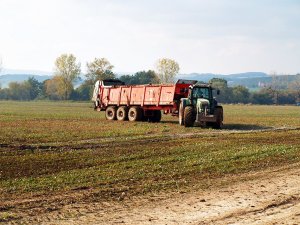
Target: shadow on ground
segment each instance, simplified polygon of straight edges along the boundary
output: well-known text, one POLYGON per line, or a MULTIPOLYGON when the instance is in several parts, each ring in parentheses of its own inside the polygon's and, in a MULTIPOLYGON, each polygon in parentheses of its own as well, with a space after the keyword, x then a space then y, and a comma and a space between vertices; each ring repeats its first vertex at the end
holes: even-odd
MULTIPOLYGON (((245 131, 250 130, 266 130, 273 129, 273 127, 268 126, 264 126, 252 124, 224 124, 222 128, 222 129, 227 130, 241 130, 245 131)), ((162 121, 159 123, 168 124, 178 124, 178 121, 162 121)), ((197 128, 197 127, 201 129, 199 126, 196 125, 193 127, 197 128)), ((206 129, 208 128, 204 128, 202 129, 206 129)))
POLYGON ((160 123, 169 124, 178 124, 179 126, 179 122, 177 121, 167 121, 163 120, 165 121, 160 121, 160 123))
POLYGON ((224 124, 223 129, 230 130, 247 130, 245 131, 250 130, 265 130, 272 129, 273 127, 257 125, 253 124, 224 124))

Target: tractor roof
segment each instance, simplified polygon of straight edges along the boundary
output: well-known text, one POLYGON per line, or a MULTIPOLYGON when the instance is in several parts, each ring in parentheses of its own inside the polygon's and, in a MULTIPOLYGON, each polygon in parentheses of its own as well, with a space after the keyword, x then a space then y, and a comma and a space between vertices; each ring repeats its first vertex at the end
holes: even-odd
POLYGON ((211 88, 211 85, 210 84, 198 82, 199 83, 197 83, 192 87, 202 87, 211 88))

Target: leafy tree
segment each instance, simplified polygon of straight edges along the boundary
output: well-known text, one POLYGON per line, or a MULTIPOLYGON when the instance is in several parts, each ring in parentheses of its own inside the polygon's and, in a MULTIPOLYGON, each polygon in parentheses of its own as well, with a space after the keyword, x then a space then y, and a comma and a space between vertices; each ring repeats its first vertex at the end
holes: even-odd
POLYGON ((139 84, 151 84, 149 83, 155 84, 159 83, 159 79, 156 73, 154 72, 156 71, 148 70, 147 72, 145 71, 141 71, 136 73, 135 76, 138 81, 139 84))
POLYGON ((71 93, 73 89, 73 82, 78 78, 81 71, 80 67, 80 63, 76 63, 76 57, 72 54, 63 54, 55 60, 55 75, 56 77, 60 77, 60 85, 57 86, 57 88, 62 89, 57 92, 57 93, 61 94, 61 98, 65 100, 69 98, 71 93))
POLYGON ((10 82, 8 86, 8 88, 2 89, 0 89, 0 99, 23 100, 26 101, 36 99, 39 94, 41 94, 42 85, 43 84, 38 82, 35 78, 31 77, 27 80, 22 82, 10 82))
POLYGON ((294 104, 296 103, 297 95, 296 97, 295 93, 287 91, 288 90, 283 90, 279 92, 278 97, 278 104, 294 104))
POLYGON ((37 98, 37 97, 42 95, 43 85, 43 83, 41 83, 36 79, 33 77, 29 77, 27 81, 24 82, 27 82, 29 84, 30 88, 30 99, 32 100, 37 98))
POLYGON ((289 89, 293 91, 295 93, 296 97, 296 101, 299 102, 300 102, 300 74, 298 74, 297 73, 296 78, 289 86, 289 89))
POLYGON ((90 100, 92 95, 93 90, 93 86, 88 84, 89 83, 84 83, 79 86, 79 87, 75 89, 71 96, 71 99, 76 100, 90 100))
POLYGON ((30 91, 31 87, 29 83, 27 82, 17 83, 19 82, 11 82, 10 84, 9 82, 8 93, 8 98, 14 100, 21 100, 26 101, 31 100, 30 95, 30 91))
POLYGON ((232 89, 228 87, 227 80, 219 78, 212 78, 209 82, 212 86, 213 88, 218 89, 219 89, 221 93, 220 95, 216 97, 219 102, 226 103, 231 103, 232 101, 232 89))
POLYGON ((264 88, 257 92, 253 93, 251 98, 251 102, 255 104, 272 104, 273 102, 273 95, 269 88, 264 88))
POLYGON ((157 63, 157 68, 158 76, 160 80, 160 83, 174 83, 175 78, 178 73, 180 69, 179 64, 175 61, 171 59, 165 58, 161 58, 163 59, 159 59, 157 63))
POLYGON ((209 79, 209 83, 215 88, 221 89, 222 88, 227 88, 228 86, 227 80, 220 78, 212 78, 210 81, 209 79))
POLYGON ((9 96, 9 89, 7 88, 1 89, 0 87, 0 99, 2 99, 6 100, 10 99, 9 96))
POLYGON ((52 100, 61 100, 66 98, 64 98, 65 94, 64 87, 64 82, 62 77, 60 76, 56 76, 51 79, 47 80, 46 80, 44 85, 45 87, 45 93, 48 98, 52 100))
POLYGON ((134 78, 134 75, 123 75, 119 77, 120 80, 126 84, 138 84, 133 82, 134 78))
POLYGON ((140 71, 131 76, 132 75, 124 75, 120 77, 120 80, 126 83, 127 84, 155 84, 159 83, 159 79, 155 72, 151 70, 147 70, 149 71, 140 71))
POLYGON ((112 70, 114 66, 110 64, 110 62, 105 58, 95 58, 93 62, 87 63, 87 67, 88 71, 86 75, 85 75, 88 83, 93 85, 98 80, 111 79, 115 78, 115 74, 112 71, 112 70))
POLYGON ((250 93, 248 89, 246 87, 239 85, 240 86, 233 87, 232 90, 232 101, 235 103, 248 103, 249 101, 250 93))

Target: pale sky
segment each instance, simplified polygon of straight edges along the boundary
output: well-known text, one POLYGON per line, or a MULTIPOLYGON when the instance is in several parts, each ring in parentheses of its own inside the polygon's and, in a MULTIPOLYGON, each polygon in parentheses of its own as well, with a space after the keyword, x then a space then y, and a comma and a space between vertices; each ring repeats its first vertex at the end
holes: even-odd
POLYGON ((84 72, 86 63, 96 57, 106 57, 115 67, 114 72, 135 72, 141 70, 154 69, 156 61, 160 58, 165 57, 174 59, 180 64, 180 73, 205 72, 224 74, 253 71, 259 71, 269 73, 274 72, 286 74, 300 73, 300 0, 0 0, 0 55, 2 59, 4 68, 32 70, 53 71, 55 59, 63 53, 73 53, 81 63, 84 72))

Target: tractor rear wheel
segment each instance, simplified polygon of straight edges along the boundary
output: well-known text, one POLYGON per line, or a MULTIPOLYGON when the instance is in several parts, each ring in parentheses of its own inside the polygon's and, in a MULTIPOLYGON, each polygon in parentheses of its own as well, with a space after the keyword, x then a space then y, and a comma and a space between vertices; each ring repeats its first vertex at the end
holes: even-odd
POLYGON ((126 106, 122 106, 118 108, 117 113, 117 119, 121 121, 129 120, 128 119, 128 108, 126 106))
POLYGON ((189 127, 193 126, 194 122, 195 122, 196 116, 194 110, 195 109, 191 106, 186 106, 184 110, 184 125, 185 127, 189 127))
POLYGON ((129 121, 141 121, 142 119, 143 114, 142 113, 142 109, 140 107, 136 107, 134 106, 130 108, 128 112, 128 117, 129 121))
POLYGON ((117 115, 116 111, 117 113, 117 107, 115 106, 111 106, 107 107, 107 108, 105 112, 105 116, 107 120, 116 120, 117 116, 116 113, 117 115))
POLYGON ((222 106, 217 106, 215 110, 216 121, 213 125, 213 128, 217 129, 221 129, 223 125, 223 110, 222 106))

